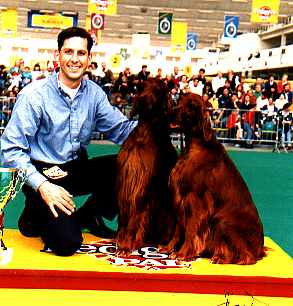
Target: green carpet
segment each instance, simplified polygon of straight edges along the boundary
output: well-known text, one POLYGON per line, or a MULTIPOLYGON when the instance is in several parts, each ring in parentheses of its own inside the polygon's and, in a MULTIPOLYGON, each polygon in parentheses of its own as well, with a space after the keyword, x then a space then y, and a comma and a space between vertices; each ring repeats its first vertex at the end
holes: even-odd
MULTIPOLYGON (((270 237, 276 242, 289 254, 293 257, 293 237, 292 233, 293 217, 293 171, 291 170, 293 157, 292 153, 287 154, 283 153, 281 154, 269 152, 243 151, 230 151, 229 154, 234 161, 248 185, 260 214, 264 227, 265 235, 270 237)), ((20 215, 23 206, 24 198, 22 193, 19 193, 13 201, 9 203, 5 210, 5 226, 8 228, 16 228, 18 216, 20 215)), ((89 146, 88 152, 90 156, 113 154, 118 153, 119 147, 114 145, 109 145, 93 144, 89 146)), ((85 197, 74 198, 78 206, 87 198, 85 197)), ((116 219, 108 223, 109 226, 116 228, 117 224, 116 219)))

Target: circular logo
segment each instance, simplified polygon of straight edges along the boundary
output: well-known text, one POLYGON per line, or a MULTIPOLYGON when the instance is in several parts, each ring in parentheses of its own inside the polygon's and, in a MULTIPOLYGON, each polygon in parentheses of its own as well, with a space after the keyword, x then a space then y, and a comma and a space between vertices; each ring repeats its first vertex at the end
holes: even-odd
POLYGON ((196 48, 196 43, 194 39, 193 38, 189 38, 191 39, 188 39, 187 44, 187 48, 190 50, 195 50, 196 48))
POLYGON ((103 28, 104 20, 103 21, 103 16, 99 15, 100 14, 95 14, 94 16, 93 14, 92 21, 92 26, 93 28, 98 30, 103 28))
POLYGON ((161 33, 165 34, 169 33, 170 29, 171 29, 171 25, 170 20, 167 19, 169 18, 164 17, 160 22, 159 26, 160 30, 161 33))
POLYGON ((265 6, 261 7, 258 11, 258 13, 261 19, 266 20, 270 18, 273 14, 273 13, 272 9, 268 6, 265 6))
POLYGON ((230 23, 226 25, 225 32, 226 36, 229 37, 234 37, 236 35, 237 29, 234 23, 232 22, 230 22, 230 23))

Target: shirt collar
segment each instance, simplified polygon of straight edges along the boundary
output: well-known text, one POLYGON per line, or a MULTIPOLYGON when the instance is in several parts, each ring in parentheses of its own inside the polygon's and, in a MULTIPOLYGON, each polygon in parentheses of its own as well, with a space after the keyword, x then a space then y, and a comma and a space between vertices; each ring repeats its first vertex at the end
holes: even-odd
MULTIPOLYGON (((63 93, 64 92, 61 88, 58 81, 58 74, 55 72, 50 76, 49 77, 53 83, 55 87, 56 88, 61 92, 63 93)), ((79 91, 83 91, 86 88, 87 84, 87 80, 82 79, 81 81, 81 85, 80 86, 79 91)))

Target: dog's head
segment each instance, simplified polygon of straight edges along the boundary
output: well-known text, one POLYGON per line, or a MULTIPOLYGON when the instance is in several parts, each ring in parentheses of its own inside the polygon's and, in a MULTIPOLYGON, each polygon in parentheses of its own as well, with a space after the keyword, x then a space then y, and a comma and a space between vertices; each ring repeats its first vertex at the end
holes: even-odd
POLYGON ((171 101, 169 97, 169 93, 166 84, 162 81, 158 79, 154 78, 150 78, 144 82, 142 87, 138 93, 134 100, 132 109, 131 116, 135 116, 138 115, 140 120, 151 120, 156 118, 165 117, 170 110, 171 106, 171 101))
POLYGON ((180 98, 176 112, 176 122, 180 127, 180 128, 185 135, 189 137, 194 137, 203 139, 204 141, 208 141, 212 139, 213 133, 207 111, 205 110, 203 101, 200 95, 191 93, 187 93, 180 98))

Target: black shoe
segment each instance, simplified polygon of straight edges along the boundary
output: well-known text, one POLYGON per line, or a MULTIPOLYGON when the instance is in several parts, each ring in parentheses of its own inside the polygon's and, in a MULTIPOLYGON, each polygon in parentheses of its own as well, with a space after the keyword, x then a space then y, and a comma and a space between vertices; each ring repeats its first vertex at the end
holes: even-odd
POLYGON ((31 214, 30 216, 29 210, 25 207, 18 221, 18 226, 21 233, 23 235, 27 237, 39 237, 40 235, 40 229, 38 224, 36 223, 38 222, 34 222, 34 219, 31 214))

